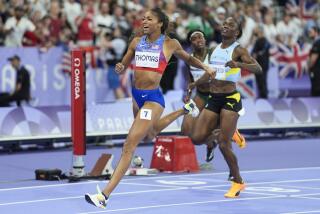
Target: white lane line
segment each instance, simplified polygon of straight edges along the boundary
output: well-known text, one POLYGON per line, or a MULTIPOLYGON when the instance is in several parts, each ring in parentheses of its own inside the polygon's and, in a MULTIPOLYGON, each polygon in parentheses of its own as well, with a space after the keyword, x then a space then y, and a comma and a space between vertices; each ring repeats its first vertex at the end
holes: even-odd
MULTIPOLYGON (((254 192, 245 190, 240 193, 242 194, 251 194, 256 195, 271 196, 280 196, 278 195, 284 196, 280 194, 276 194, 266 193, 254 192)), ((192 188, 194 189, 198 189, 202 190, 213 191, 226 192, 227 190, 216 189, 212 189, 198 188, 192 188)))
MULTIPOLYGON (((225 175, 229 175, 229 170, 228 172, 212 173, 207 173, 189 174, 175 175, 169 174, 166 176, 149 177, 145 178, 126 178, 121 181, 150 180, 151 180, 167 178, 177 178, 203 176, 225 175)), ((85 182, 75 183, 55 184, 51 185, 31 186, 25 187, 12 188, 0 189, 0 193, 2 191, 23 190, 28 189, 45 188, 58 187, 62 186, 75 185, 81 185, 95 183, 102 183, 102 181, 89 181, 85 182)), ((256 173, 273 172, 290 171, 311 170, 320 170, 320 167, 304 167, 300 168, 289 168, 275 169, 259 170, 255 170, 241 171, 242 174, 249 173, 256 173)))
POLYGON ((228 183, 229 183, 231 182, 226 179, 222 179, 208 178, 204 179, 198 178, 190 178, 185 176, 185 177, 181 179, 188 180, 200 181, 213 182, 228 183))
POLYGON ((308 194, 301 194, 291 195, 291 197, 298 197, 311 196, 315 196, 320 195, 320 193, 310 193, 308 194))
MULTIPOLYGON (((257 185, 264 184, 270 184, 287 183, 292 183, 305 182, 320 181, 320 179, 300 179, 298 180, 288 180, 274 181, 262 182, 258 182, 246 183, 247 186, 257 185)), ((207 186, 193 187, 197 189, 198 188, 210 188, 230 186, 230 184, 223 184, 219 185, 209 185, 207 186)))
POLYGON ((312 197, 302 196, 300 197, 296 196, 298 197, 293 197, 291 198, 296 198, 307 199, 316 200, 320 200, 320 198, 312 197))
MULTIPOLYGON (((211 175, 209 176, 216 175, 229 175, 229 171, 225 172, 213 173, 204 173, 190 174, 176 175, 168 174, 168 176, 150 177, 139 178, 135 178, 127 179, 128 180, 150 180, 166 178, 172 178, 183 177, 187 176, 188 177, 201 176, 206 175, 204 176, 211 175)), ((299 168, 279 168, 275 169, 257 170, 251 170, 241 171, 241 174, 250 173, 259 173, 272 172, 291 171, 310 170, 320 170, 320 167, 303 167, 299 168)))
POLYGON ((243 201, 260 200, 267 199, 282 198, 287 196, 280 195, 278 196, 258 197, 245 198, 229 199, 216 200, 206 201, 189 202, 185 203, 178 203, 157 205, 145 206, 137 207, 125 208, 109 210, 99 211, 89 212, 77 213, 80 214, 90 214, 99 213, 118 212, 122 211, 139 210, 155 208, 172 207, 176 206, 195 205, 201 204, 218 203, 229 202, 233 201, 234 202, 239 201, 243 201))
POLYGON ((273 185, 277 187, 293 188, 301 189, 314 190, 320 190, 320 188, 314 187, 308 187, 302 186, 288 185, 284 185, 280 184, 282 185, 273 185))
MULTIPOLYGON (((25 201, 12 202, 4 203, 0 203, 0 206, 14 205, 21 204, 35 203, 42 202, 53 201, 64 200, 84 198, 84 194, 81 196, 64 197, 56 198, 52 198, 35 200, 25 201)), ((156 192, 169 191, 173 191, 189 189, 186 187, 181 187, 179 188, 174 188, 164 189, 152 190, 136 191, 128 192, 114 193, 111 195, 127 195, 132 194, 147 193, 156 192)))
POLYGON ((153 184, 139 183, 122 182, 121 182, 120 184, 132 185, 143 186, 157 187, 172 188, 179 188, 183 186, 179 185, 181 186, 169 185, 153 184))
POLYGON ((320 213, 320 210, 314 210, 312 211, 306 211, 292 212, 280 213, 283 214, 299 214, 314 213, 320 213))
POLYGON ((23 190, 34 189, 43 188, 60 187, 67 186, 80 185, 87 184, 98 183, 101 181, 88 181, 84 183, 78 182, 80 183, 72 183, 56 184, 44 185, 34 186, 22 187, 12 188, 0 189, 0 192, 6 191, 19 190, 23 190))

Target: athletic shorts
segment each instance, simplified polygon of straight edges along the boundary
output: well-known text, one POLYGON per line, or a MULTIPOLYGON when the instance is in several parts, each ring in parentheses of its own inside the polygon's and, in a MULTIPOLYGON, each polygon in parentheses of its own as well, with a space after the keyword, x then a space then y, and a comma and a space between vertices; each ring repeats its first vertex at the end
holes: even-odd
POLYGON ((164 109, 165 107, 165 102, 162 93, 159 88, 148 90, 137 89, 133 87, 132 88, 132 95, 138 105, 139 109, 143 106, 145 102, 154 102, 159 103, 164 109))
POLYGON ((222 109, 223 109, 236 112, 238 113, 242 108, 241 96, 239 92, 235 91, 231 93, 210 93, 208 101, 206 106, 205 107, 205 108, 218 114, 220 114, 221 110, 222 109))
POLYGON ((197 96, 201 98, 204 102, 205 103, 207 103, 210 93, 208 92, 202 92, 198 90, 197 89, 196 95, 197 93, 197 96))

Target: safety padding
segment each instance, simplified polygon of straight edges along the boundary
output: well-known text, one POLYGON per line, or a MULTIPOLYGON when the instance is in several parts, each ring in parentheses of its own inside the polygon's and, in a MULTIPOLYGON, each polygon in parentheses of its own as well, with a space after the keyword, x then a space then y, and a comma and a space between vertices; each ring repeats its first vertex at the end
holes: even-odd
POLYGON ((158 136, 154 145, 154 146, 151 164, 150 168, 155 168, 161 171, 184 172, 195 172, 199 171, 199 167, 194 146, 190 138, 186 136, 158 136))

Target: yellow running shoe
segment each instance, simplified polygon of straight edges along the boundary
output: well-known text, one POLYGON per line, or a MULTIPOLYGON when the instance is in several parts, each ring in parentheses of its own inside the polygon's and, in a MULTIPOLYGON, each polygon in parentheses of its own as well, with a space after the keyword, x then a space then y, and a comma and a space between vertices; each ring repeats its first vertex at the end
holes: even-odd
POLYGON ((239 147, 240 148, 242 149, 246 147, 246 141, 244 137, 240 133, 237 128, 236 131, 235 131, 233 136, 232 139, 239 147))
POLYGON ((228 191, 224 196, 224 197, 229 198, 235 198, 239 197, 240 191, 244 190, 245 188, 245 184, 243 183, 237 183, 232 181, 231 183, 232 183, 231 187, 228 191))

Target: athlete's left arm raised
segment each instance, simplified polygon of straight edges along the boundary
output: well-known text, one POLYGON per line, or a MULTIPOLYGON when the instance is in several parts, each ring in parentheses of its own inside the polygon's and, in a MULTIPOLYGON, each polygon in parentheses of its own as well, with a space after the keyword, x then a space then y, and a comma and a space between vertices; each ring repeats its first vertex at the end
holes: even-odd
POLYGON ((239 68, 244 69, 256 74, 262 73, 262 69, 258 62, 252 57, 250 56, 249 52, 245 48, 238 46, 235 50, 234 55, 233 53, 233 58, 237 59, 237 60, 233 60, 226 63, 226 66, 228 66, 232 68, 239 68), (237 61, 239 60, 240 58, 240 61, 237 61))

